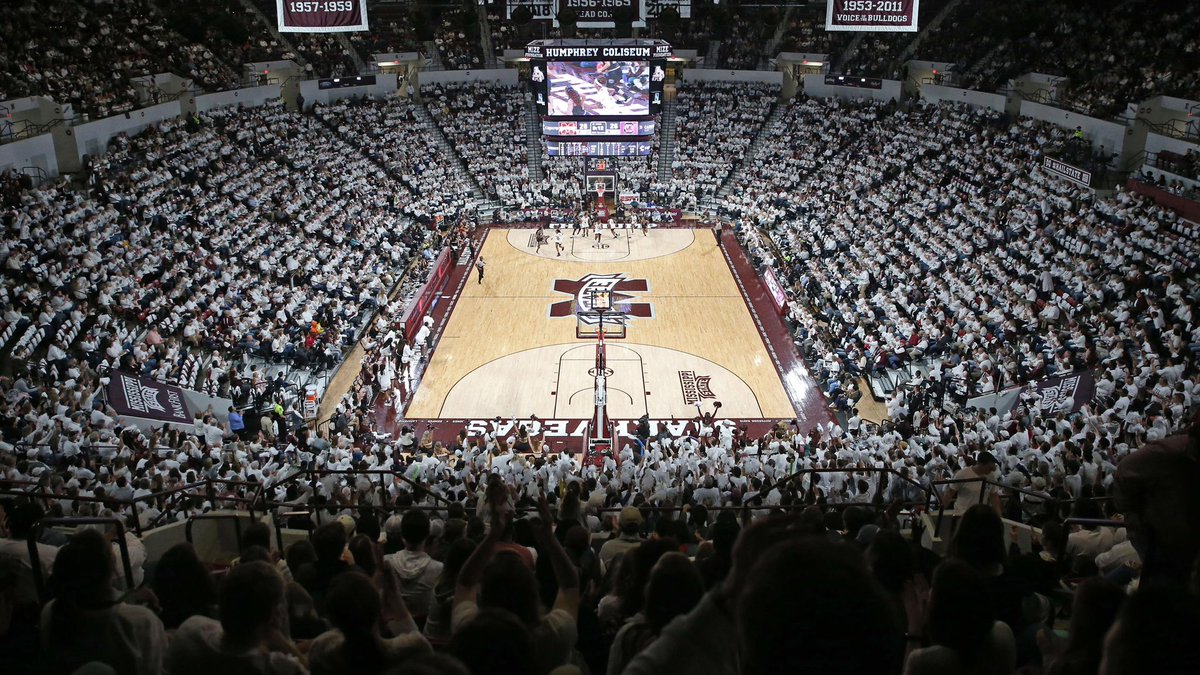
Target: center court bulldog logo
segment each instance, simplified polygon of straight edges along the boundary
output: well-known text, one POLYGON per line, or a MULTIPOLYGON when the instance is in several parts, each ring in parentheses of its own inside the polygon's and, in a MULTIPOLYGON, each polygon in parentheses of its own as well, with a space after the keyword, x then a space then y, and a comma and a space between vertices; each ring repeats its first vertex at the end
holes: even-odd
POLYGON ((567 280, 559 279, 554 281, 553 289, 557 292, 571 295, 572 299, 553 303, 550 308, 550 317, 555 318, 569 317, 579 313, 583 322, 592 325, 598 324, 598 317, 586 314, 592 312, 592 301, 595 291, 611 293, 612 310, 605 313, 605 322, 609 324, 616 323, 624 324, 631 318, 653 318, 652 304, 643 302, 630 302, 636 298, 628 293, 644 293, 648 291, 648 282, 644 279, 627 279, 621 274, 589 274, 577 280, 567 280))

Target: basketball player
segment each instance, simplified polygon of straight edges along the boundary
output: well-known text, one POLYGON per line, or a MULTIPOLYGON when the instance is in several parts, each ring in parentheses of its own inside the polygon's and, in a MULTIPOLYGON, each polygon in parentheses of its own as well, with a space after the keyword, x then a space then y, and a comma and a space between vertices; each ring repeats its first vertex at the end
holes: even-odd
POLYGON ((486 263, 483 256, 481 254, 475 265, 477 269, 478 273, 478 278, 477 283, 482 284, 484 276, 484 272, 486 263))
MULTIPOLYGON (((641 221, 641 229, 643 233, 643 236, 648 236, 649 219, 646 218, 641 221)), ((635 224, 636 222, 636 215, 635 217, 635 224)))
POLYGON ((596 221, 594 228, 594 237, 596 242, 601 242, 602 232, 602 222, 596 221))
POLYGON ((586 209, 580 213, 579 218, 580 226, 582 230, 583 236, 587 237, 587 231, 589 228, 589 221, 586 209))
POLYGON ((540 247, 544 244, 546 240, 546 236, 543 229, 543 225, 539 225, 535 232, 535 240, 536 244, 535 253, 540 253, 540 247))
POLYGON ((572 238, 578 235, 582 232, 582 218, 576 218, 575 223, 571 234, 572 238))
POLYGON ((554 236, 554 245, 556 249, 556 257, 560 257, 564 249, 563 240, 563 236, 560 229, 556 229, 554 236))

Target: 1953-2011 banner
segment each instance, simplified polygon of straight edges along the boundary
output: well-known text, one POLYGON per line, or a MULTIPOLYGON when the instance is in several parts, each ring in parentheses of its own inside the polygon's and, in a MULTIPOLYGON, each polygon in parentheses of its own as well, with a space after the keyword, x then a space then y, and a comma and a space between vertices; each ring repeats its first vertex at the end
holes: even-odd
POLYGON ((827 16, 826 31, 890 32, 917 32, 919 0, 829 0, 827 7, 827 16))
POLYGON ((325 33, 340 32, 367 31, 368 27, 366 0, 276 0, 277 8, 278 31, 285 32, 325 33))

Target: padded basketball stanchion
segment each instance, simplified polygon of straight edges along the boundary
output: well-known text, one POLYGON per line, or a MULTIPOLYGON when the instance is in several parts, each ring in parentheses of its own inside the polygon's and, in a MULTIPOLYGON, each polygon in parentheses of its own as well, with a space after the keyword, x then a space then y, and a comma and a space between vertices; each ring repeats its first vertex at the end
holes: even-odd
POLYGON ((613 440, 606 409, 607 399, 607 383, 606 354, 603 319, 605 312, 611 309, 611 294, 607 291, 592 291, 592 309, 599 316, 594 368, 594 413, 589 425, 588 443, 584 458, 584 464, 592 464, 603 467, 604 453, 612 451, 613 440))

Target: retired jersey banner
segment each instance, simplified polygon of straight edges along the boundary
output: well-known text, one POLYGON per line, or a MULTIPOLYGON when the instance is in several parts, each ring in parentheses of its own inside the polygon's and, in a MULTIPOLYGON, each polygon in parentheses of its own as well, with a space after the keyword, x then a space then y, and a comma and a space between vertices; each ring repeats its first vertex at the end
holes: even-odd
POLYGON ((108 402, 119 417, 136 417, 180 424, 192 424, 194 420, 185 400, 183 389, 149 378, 137 376, 118 371, 112 371, 107 389, 108 402))
POLYGON ((278 30, 282 33, 323 33, 364 31, 368 29, 366 0, 276 0, 277 8, 278 30))
POLYGON ((893 32, 917 32, 919 0, 828 0, 826 31, 893 32))

